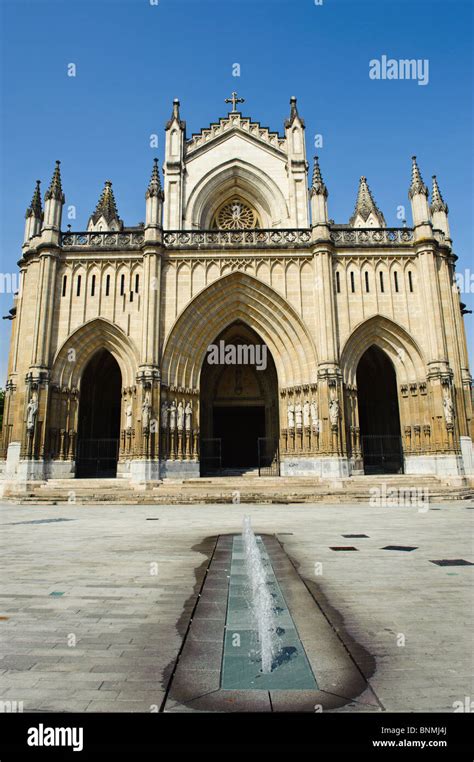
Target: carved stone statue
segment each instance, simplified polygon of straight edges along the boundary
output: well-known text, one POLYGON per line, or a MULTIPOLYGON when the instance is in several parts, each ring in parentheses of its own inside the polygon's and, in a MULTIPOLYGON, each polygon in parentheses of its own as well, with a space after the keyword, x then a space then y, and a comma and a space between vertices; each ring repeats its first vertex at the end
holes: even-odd
POLYGON ((445 419, 447 425, 452 425, 454 421, 454 406, 451 395, 449 390, 445 390, 443 400, 443 408, 445 419))
POLYGON ((161 404, 161 428, 165 431, 168 427, 168 404, 166 400, 164 400, 161 404))
POLYGON ((130 401, 126 404, 125 413, 125 427, 127 431, 131 431, 133 423, 133 410, 131 402, 130 401))
POLYGON ((299 401, 295 407, 295 416, 296 428, 301 430, 302 426, 302 407, 299 401))
POLYGON ((319 428, 320 424, 319 425, 318 405, 316 401, 312 400, 310 407, 311 415, 311 423, 312 427, 315 432, 319 432, 319 428))
POLYGON ((332 426, 337 426, 339 419, 339 402, 337 398, 330 400, 329 407, 329 411, 330 421, 332 426))
POLYGON ((169 417, 170 415, 169 422, 170 430, 175 432, 176 426, 176 421, 177 407, 176 400, 174 400, 170 403, 169 408, 169 417))
POLYGON ((303 423, 305 428, 309 427, 310 425, 310 404, 308 400, 305 400, 303 407, 303 423))
POLYGON ((292 404, 288 406, 287 415, 288 413, 288 429, 294 429, 295 425, 295 411, 294 404, 293 406, 292 404))
POLYGON ((30 400, 27 407, 26 423, 26 427, 28 432, 33 433, 35 426, 37 416, 38 408, 38 402, 35 394, 30 400))
POLYGON ((144 400, 142 404, 142 426, 144 431, 148 431, 150 423, 151 409, 150 394, 146 391, 144 400))
POLYGON ((192 402, 188 401, 185 408, 185 427, 186 431, 191 431, 192 427, 192 402))
POLYGON ((177 407, 177 427, 179 431, 182 431, 184 427, 184 408, 183 403, 184 402, 180 401, 177 407))

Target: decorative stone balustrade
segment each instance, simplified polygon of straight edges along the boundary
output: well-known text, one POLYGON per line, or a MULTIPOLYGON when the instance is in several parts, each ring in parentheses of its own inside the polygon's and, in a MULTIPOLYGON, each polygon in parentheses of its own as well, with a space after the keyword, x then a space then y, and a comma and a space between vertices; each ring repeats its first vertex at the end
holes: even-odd
MULTIPOLYGON (((176 230, 162 232, 164 248, 182 250, 258 248, 302 248, 311 246, 312 234, 310 229, 251 229, 247 230, 176 230)), ((332 227, 331 232, 331 241, 338 247, 408 246, 413 242, 413 230, 408 228, 369 229, 345 227, 332 227)), ((98 249, 139 250, 144 242, 144 232, 140 230, 126 230, 115 232, 67 232, 61 234, 61 244, 64 249, 78 250, 85 249, 98 249)))
POLYGON ((67 232, 61 234, 61 244, 63 248, 80 249, 86 248, 93 249, 99 248, 106 249, 140 249, 144 242, 144 231, 115 231, 99 232, 95 231, 93 232, 67 232))
POLYGON ((251 229, 247 230, 220 230, 170 231, 164 231, 164 243, 167 248, 175 248, 179 249, 188 248, 235 248, 248 247, 255 248, 307 246, 311 244, 311 231, 307 229, 251 229))
POLYGON ((381 246, 403 246, 411 243, 414 237, 412 229, 406 228, 367 228, 337 227, 331 229, 331 239, 336 246, 346 247, 381 246))

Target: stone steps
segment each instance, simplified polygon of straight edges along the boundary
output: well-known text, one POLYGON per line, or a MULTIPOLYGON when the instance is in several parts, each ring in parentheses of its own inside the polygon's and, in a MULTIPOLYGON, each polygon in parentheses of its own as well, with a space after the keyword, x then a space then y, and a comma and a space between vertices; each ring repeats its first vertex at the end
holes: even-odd
POLYGON ((359 476, 342 479, 316 479, 312 477, 262 477, 244 478, 231 476, 168 480, 143 484, 134 484, 125 479, 52 480, 47 482, 31 484, 21 493, 11 493, 5 497, 16 502, 45 504, 70 502, 72 496, 74 503, 152 504, 229 503, 233 502, 278 504, 332 502, 366 502, 374 497, 373 488, 378 489, 382 498, 386 495, 390 497, 390 490, 425 490, 430 503, 472 499, 474 491, 463 478, 439 478, 432 476, 377 475, 373 476, 359 476))

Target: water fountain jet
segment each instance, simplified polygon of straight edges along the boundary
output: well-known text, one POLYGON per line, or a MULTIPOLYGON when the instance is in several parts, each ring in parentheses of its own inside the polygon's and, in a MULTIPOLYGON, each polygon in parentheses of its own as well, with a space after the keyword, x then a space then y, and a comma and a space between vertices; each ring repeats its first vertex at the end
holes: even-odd
POLYGON ((245 563, 251 598, 251 609, 255 622, 258 638, 262 673, 267 674, 271 672, 275 660, 280 650, 277 633, 277 628, 274 609, 274 604, 271 593, 269 592, 267 574, 254 532, 251 525, 251 517, 245 516, 243 524, 242 537, 245 556, 245 563))

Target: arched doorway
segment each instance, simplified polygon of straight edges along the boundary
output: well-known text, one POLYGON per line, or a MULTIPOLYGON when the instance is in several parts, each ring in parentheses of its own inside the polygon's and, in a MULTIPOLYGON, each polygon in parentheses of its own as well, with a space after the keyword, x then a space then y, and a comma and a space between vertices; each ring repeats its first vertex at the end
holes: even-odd
POLYGON ((259 468, 260 473, 279 474, 278 453, 278 380, 274 362, 268 347, 251 328, 238 320, 222 332, 208 348, 201 371, 200 427, 201 437, 200 458, 202 475, 227 470, 243 470, 259 468))
POLYGON ((112 478, 116 476, 119 447, 122 379, 118 363, 109 351, 101 350, 94 355, 85 368, 81 381, 80 394, 77 452, 76 459, 76 478, 92 477, 112 478))
POLYGON ((376 346, 372 346, 362 355, 357 368, 357 381, 359 422, 365 474, 384 473, 403 473, 403 457, 398 400, 396 374, 392 363, 387 354, 376 346))

